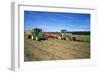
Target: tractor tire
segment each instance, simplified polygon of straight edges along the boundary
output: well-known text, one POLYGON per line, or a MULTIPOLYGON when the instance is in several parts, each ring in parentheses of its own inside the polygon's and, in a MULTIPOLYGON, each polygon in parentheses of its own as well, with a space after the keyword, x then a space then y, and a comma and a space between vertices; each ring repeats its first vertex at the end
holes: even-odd
POLYGON ((38 37, 37 37, 34 39, 38 41, 38 37))
POLYGON ((65 40, 69 40, 68 36, 67 38, 66 36, 65 40))
POLYGON ((35 41, 40 41, 39 37, 34 38, 37 40, 35 41))
POLYGON ((35 38, 36 37, 32 36, 32 40, 35 40, 35 38))
POLYGON ((57 38, 60 40, 63 38, 59 37, 57 38))
POLYGON ((33 35, 32 37, 31 37, 33 41, 34 39, 33 35))

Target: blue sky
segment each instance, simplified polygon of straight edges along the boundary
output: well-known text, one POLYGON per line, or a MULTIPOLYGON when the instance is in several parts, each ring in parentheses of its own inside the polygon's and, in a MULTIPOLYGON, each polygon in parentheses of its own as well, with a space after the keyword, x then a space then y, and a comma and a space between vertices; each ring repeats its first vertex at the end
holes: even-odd
POLYGON ((62 29, 65 29, 69 31, 90 31, 90 14, 76 13, 68 13, 54 12, 44 12, 40 11, 42 12, 36 11, 24 11, 24 26, 25 30, 30 30, 30 29, 38 27, 39 28, 43 29, 43 31, 50 32, 58 32, 62 29))

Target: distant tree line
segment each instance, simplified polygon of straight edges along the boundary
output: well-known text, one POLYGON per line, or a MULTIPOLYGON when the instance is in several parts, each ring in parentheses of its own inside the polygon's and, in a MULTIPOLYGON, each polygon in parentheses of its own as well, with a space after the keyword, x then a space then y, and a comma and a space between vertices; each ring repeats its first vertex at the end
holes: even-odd
POLYGON ((76 31, 78 32, 74 31, 76 32, 68 32, 66 33, 71 33, 75 35, 90 35, 90 31, 76 31))

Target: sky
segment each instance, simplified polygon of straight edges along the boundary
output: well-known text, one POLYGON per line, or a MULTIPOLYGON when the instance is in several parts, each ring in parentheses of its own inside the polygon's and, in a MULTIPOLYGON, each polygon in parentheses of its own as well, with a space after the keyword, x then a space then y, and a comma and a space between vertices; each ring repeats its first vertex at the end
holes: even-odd
POLYGON ((40 28, 44 30, 42 31, 49 32, 60 32, 61 29, 66 29, 68 31, 90 31, 90 14, 76 13, 71 13, 57 12, 47 12, 39 11, 41 12, 37 11, 24 11, 24 28, 25 30, 29 30, 38 27, 36 28, 40 28))

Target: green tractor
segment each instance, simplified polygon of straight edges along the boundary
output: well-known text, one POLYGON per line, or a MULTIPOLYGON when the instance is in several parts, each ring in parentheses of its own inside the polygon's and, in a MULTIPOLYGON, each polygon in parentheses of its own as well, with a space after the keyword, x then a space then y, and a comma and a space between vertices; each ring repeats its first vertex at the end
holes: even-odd
POLYGON ((35 40, 39 41, 43 40, 47 40, 48 39, 46 35, 44 35, 44 32, 43 34, 42 29, 36 28, 35 27, 32 31, 32 39, 35 40))

